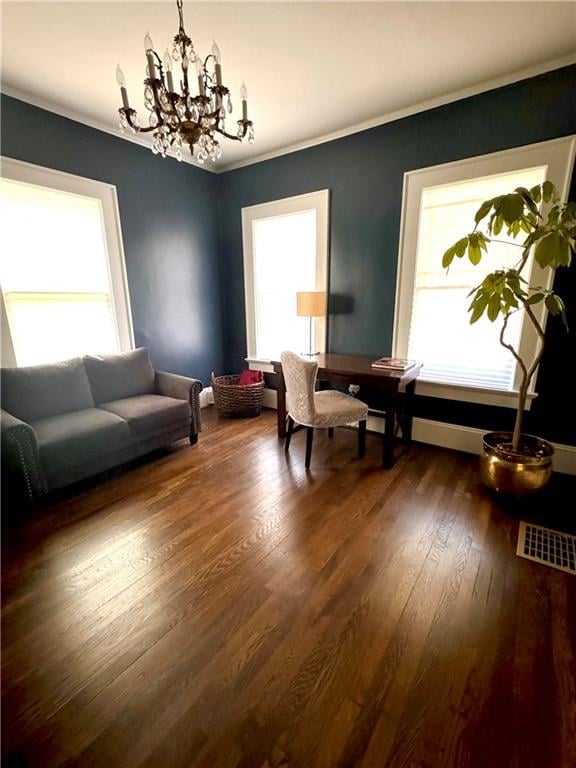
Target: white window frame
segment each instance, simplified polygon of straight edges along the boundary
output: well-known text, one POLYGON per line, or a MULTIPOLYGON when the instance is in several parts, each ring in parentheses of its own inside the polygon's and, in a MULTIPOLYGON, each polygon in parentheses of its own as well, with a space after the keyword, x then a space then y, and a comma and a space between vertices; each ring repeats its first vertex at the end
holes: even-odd
MULTIPOLYGON (((39 187, 53 189, 78 196, 83 196, 98 200, 102 216, 103 230, 112 299, 112 312, 120 351, 130 351, 135 346, 120 219, 116 187, 110 184, 0 156, 0 165, 1 177, 39 187)), ((1 300, 2 366, 17 366, 10 330, 2 296, 1 300)))
MULTIPOLYGON (((311 210, 316 211, 316 290, 324 290, 328 293, 328 255, 329 233, 329 190, 326 189, 242 208, 242 218, 245 306, 247 342, 247 360, 252 368, 271 371, 270 362, 257 357, 256 350, 255 302, 254 288, 253 239, 253 221, 267 218, 274 218, 311 210)), ((314 337, 315 349, 321 352, 326 351, 326 318, 314 318, 314 337)))
MULTIPOLYGON (((561 139, 548 141, 408 172, 404 174, 403 194, 395 305, 393 344, 392 356, 407 357, 414 288, 418 242, 421 193, 424 188, 448 184, 535 167, 546 166, 546 177, 556 184, 561 200, 567 200, 576 150, 576 137, 572 135, 561 139)), ((517 407, 519 372, 517 366, 514 388, 510 390, 485 389, 418 379, 415 393, 434 397, 511 407, 517 407)), ((523 323, 519 354, 529 357, 536 347, 537 336, 531 324, 523 323)), ((537 283, 551 289, 554 276, 552 270, 543 270, 534 262, 532 278, 537 283)), ((542 303, 535 308, 538 319, 544 326, 547 318, 546 306, 542 303)), ((533 390, 535 375, 527 401, 527 410, 537 393, 533 390)), ((486 270, 479 269, 479 277, 490 269, 485 257, 486 270)), ((462 322, 467 322, 464 307, 462 322)))

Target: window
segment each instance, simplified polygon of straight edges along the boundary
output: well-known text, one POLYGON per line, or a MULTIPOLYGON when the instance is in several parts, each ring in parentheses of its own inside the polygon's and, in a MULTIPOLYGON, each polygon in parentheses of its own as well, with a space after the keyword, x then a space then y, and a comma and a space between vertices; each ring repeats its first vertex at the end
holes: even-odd
MULTIPOLYGON (((279 358, 281 352, 288 349, 300 352, 308 349, 309 320, 296 315, 296 292, 302 291, 326 290, 327 277, 328 223, 328 191, 327 190, 242 209, 248 357, 252 362, 264 362, 279 358)), ((316 318, 314 322, 316 350, 325 351, 325 318, 316 318)))
POLYGON ((4 160, 0 191, 2 226, 0 233, 0 283, 2 291, 3 361, 6 365, 31 365, 52 362, 86 354, 115 352, 133 347, 114 187, 13 161, 4 160))
MULTIPOLYGON (((467 320, 468 294, 493 268, 509 268, 518 262, 519 249, 502 243, 494 243, 480 265, 475 267, 466 259, 456 260, 448 272, 442 268, 441 259, 446 248, 473 228, 474 214, 484 200, 520 186, 530 187, 549 179, 555 182, 561 195, 567 192, 573 160, 574 141, 561 140, 406 174, 404 194, 404 216, 398 278, 394 354, 421 361, 423 368, 417 390, 423 394, 507 405, 515 405, 511 397, 517 390, 517 366, 513 356, 498 343, 500 323, 479 322, 471 326, 467 320)), ((522 314, 512 316, 506 338, 529 356, 535 351, 536 339, 530 323, 522 324, 522 314)), ((532 281, 544 285, 545 278, 536 264, 528 263, 532 281)), ((498 239, 505 242, 508 238, 503 232, 498 239)))

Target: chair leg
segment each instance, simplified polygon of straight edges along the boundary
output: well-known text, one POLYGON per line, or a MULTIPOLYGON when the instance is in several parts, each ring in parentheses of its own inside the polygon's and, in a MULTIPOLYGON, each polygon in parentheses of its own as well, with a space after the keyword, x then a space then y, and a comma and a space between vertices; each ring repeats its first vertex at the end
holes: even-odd
POLYGON ((314 427, 307 427, 306 449, 306 453, 305 468, 308 469, 310 468, 312 449, 314 431, 314 427))
POLYGON ((328 436, 331 440, 334 436, 334 429, 335 428, 331 427, 329 428, 328 429, 328 436))
POLYGON ((367 423, 366 419, 359 421, 358 436, 358 452, 359 458, 364 458, 365 454, 366 438, 366 429, 367 423))
POLYGON ((291 416, 288 415, 288 426, 286 439, 285 444, 285 452, 288 453, 292 436, 294 427, 294 421, 291 416))

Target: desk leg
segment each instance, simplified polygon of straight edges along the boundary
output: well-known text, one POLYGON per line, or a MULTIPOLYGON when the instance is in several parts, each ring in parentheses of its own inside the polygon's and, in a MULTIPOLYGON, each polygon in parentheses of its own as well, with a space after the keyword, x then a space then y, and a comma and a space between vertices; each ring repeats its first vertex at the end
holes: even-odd
POLYGON ((395 424, 396 419, 397 403, 396 398, 393 398, 386 410, 385 419, 385 431, 383 443, 383 466, 387 469, 392 467, 394 463, 395 424))
POLYGON ((412 428, 414 405, 414 399, 416 380, 414 380, 406 386, 404 398, 404 403, 402 427, 402 431, 403 439, 409 443, 412 439, 412 428))
POLYGON ((278 375, 277 390, 277 433, 279 439, 285 438, 287 433, 286 428, 287 413, 286 408, 286 389, 283 374, 279 373, 278 375))

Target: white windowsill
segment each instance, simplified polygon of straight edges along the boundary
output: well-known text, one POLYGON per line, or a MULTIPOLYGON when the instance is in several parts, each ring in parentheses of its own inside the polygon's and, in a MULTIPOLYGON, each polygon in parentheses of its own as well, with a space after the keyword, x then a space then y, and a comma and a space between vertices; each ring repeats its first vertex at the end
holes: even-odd
POLYGON ((264 372, 275 372, 272 366, 270 360, 253 357, 246 357, 245 360, 248 364, 248 367, 253 370, 260 370, 264 372))
MULTIPOLYGON (((416 383, 416 394, 424 396, 504 407, 516 408, 518 401, 518 391, 486 389, 453 384, 442 383, 418 379, 416 383)), ((538 397, 537 393, 528 393, 525 410, 530 410, 532 400, 538 397)))

